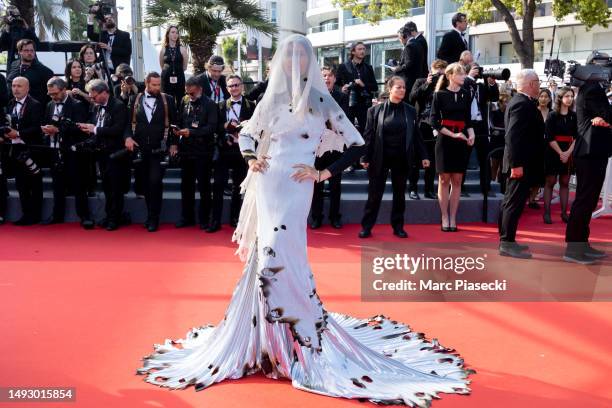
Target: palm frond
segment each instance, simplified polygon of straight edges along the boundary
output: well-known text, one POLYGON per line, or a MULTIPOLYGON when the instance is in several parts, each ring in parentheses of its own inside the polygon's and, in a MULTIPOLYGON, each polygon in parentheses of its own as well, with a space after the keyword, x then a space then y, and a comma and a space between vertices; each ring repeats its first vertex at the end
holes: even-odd
POLYGON ((36 15, 36 22, 41 38, 46 39, 48 32, 55 38, 62 39, 68 38, 69 30, 68 26, 62 17, 62 12, 63 6, 61 2, 57 1, 42 0, 37 2, 36 15))

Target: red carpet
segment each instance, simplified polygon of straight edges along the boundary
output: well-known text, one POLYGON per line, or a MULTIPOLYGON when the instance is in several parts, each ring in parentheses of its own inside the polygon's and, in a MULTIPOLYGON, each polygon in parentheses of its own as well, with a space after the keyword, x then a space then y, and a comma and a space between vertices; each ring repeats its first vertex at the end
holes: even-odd
MULTIPOLYGON (((135 373, 141 357, 152 352, 152 344, 183 336, 190 327, 220 321, 242 268, 230 241, 231 231, 227 227, 213 235, 195 229, 177 230, 165 224, 159 232, 151 235, 136 225, 111 233, 102 230, 84 231, 75 223, 60 226, 20 228, 7 225, 0 227, 0 386, 76 386, 76 403, 1 403, 0 407, 127 407, 305 407, 375 406, 371 404, 327 397, 295 390, 288 381, 273 381, 259 375, 226 382, 196 393, 193 388, 174 392, 145 383, 135 373)), ((612 371, 612 303, 360 303, 360 243, 357 226, 351 224, 339 232, 326 226, 309 234, 309 253, 319 291, 327 309, 362 317, 383 313, 459 351, 469 366, 478 371, 472 378, 471 396, 439 394, 443 399, 433 402, 433 407, 612 407, 612 389, 609 376, 612 371)), ((407 226, 410 241, 497 241, 495 225, 463 224, 458 234, 444 234, 437 225, 407 226)), ((553 226, 542 225, 540 213, 529 209, 521 222, 519 239, 525 242, 562 241, 564 226, 555 213, 553 226)), ((595 241, 612 242, 612 218, 594 220, 591 233, 595 241)), ((375 228, 373 240, 396 241, 387 225, 375 228)))

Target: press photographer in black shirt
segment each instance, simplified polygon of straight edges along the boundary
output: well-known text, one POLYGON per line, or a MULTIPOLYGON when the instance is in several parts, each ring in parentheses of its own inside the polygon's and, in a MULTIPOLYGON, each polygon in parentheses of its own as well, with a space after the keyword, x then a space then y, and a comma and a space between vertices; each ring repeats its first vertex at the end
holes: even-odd
POLYGON ((144 225, 150 233, 158 230, 162 202, 163 188, 162 182, 164 171, 161 162, 166 153, 166 148, 170 127, 176 123, 176 109, 173 96, 161 92, 161 76, 156 72, 150 72, 145 79, 145 91, 132 98, 129 107, 129 119, 130 123, 126 128, 125 146, 128 151, 134 153, 136 158, 135 171, 139 173, 144 185, 144 193, 147 210, 147 219, 144 225))
POLYGON ((29 92, 32 97, 41 103, 46 104, 49 100, 46 85, 48 80, 53 76, 53 72, 36 58, 35 42, 26 38, 16 43, 20 58, 12 63, 8 68, 7 81, 10 83, 15 77, 24 77, 28 79, 29 85, 29 92))
POLYGON ((92 41, 97 42, 102 51, 101 51, 106 64, 111 73, 121 64, 125 63, 129 65, 131 60, 132 46, 129 33, 118 29, 116 23, 112 14, 104 15, 102 21, 98 20, 101 24, 101 31, 97 34, 94 29, 94 22, 97 17, 98 6, 92 6, 88 15, 87 34, 88 38, 92 41))
POLYGON ((45 143, 50 147, 51 169, 53 180, 53 193, 54 203, 52 216, 42 223, 46 225, 64 222, 66 193, 69 188, 74 192, 77 215, 80 217, 83 228, 92 229, 94 224, 90 217, 87 194, 87 186, 88 156, 72 151, 71 147, 75 144, 84 140, 86 137, 76 124, 86 120, 88 107, 79 102, 68 94, 67 85, 63 79, 55 77, 48 81, 47 88, 51 100, 46 106, 42 129, 45 143))
POLYGON ((6 14, 3 19, 4 28, 0 37, 0 52, 7 51, 7 67, 9 67, 16 57, 16 45, 19 40, 26 39, 33 40, 37 46, 40 43, 33 27, 29 27, 26 21, 21 16, 19 9, 15 6, 11 5, 7 7, 6 14))

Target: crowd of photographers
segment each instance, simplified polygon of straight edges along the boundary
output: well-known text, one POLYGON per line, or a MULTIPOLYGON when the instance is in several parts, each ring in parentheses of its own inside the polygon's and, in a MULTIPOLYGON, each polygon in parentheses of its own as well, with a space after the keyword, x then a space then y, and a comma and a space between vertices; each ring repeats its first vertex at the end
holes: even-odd
MULTIPOLYGON (((41 223, 42 191, 42 166, 51 168, 54 201, 53 214, 44 224, 64 222, 66 194, 75 195, 77 213, 85 229, 95 228, 86 199, 95 192, 98 179, 102 180, 106 217, 97 224, 111 231, 130 221, 123 209, 124 194, 131 189, 131 168, 134 172, 136 195, 143 196, 147 211, 146 228, 152 232, 158 230, 162 199, 164 169, 169 165, 181 168, 182 213, 176 227, 197 225, 211 233, 220 229, 224 194, 231 194, 230 224, 235 226, 240 209, 239 186, 248 169, 238 150, 237 137, 242 122, 249 119, 267 87, 265 80, 246 93, 241 77, 228 74, 222 57, 211 56, 205 72, 186 79, 187 49, 180 41, 179 27, 168 26, 159 56, 161 73, 150 72, 143 83, 136 83, 130 65, 131 43, 129 34, 118 29, 111 12, 99 4, 90 8, 87 33, 92 42, 82 47, 77 58, 69 60, 62 80, 36 59, 37 38, 15 8, 8 10, 12 23, 0 39, 1 48, 8 51, 7 78, 0 76, 0 108, 8 115, 1 132, 0 223, 5 219, 7 177, 15 177, 23 212, 16 225, 41 223), (196 186, 201 198, 196 217, 195 200, 196 186)), ((569 177, 578 167, 575 153, 585 131, 583 113, 603 127, 609 123, 609 107, 603 80, 598 82, 598 102, 607 102, 595 115, 591 106, 576 110, 576 87, 558 88, 553 80, 544 89, 533 71, 521 71, 512 84, 509 70, 483 70, 474 59, 465 36, 467 17, 459 12, 452 19, 453 28, 444 35, 435 60, 427 64, 428 44, 413 22, 408 22, 397 33, 403 48, 400 61, 389 61, 390 74, 384 92, 377 96, 378 87, 372 66, 365 62, 367 47, 360 42, 351 45, 349 59, 336 68, 323 67, 322 73, 329 90, 368 142, 362 158, 352 167, 367 169, 369 184, 360 237, 368 238, 375 223, 389 172, 393 188, 391 223, 395 236, 404 237, 405 191, 411 199, 421 199, 417 187, 419 176, 424 175, 426 199, 439 199, 443 232, 458 231, 456 220, 460 197, 468 195, 463 186, 473 149, 479 165, 481 193, 489 196, 491 179, 501 182, 505 195, 499 227, 505 253, 520 257, 524 250, 514 246, 514 235, 525 200, 534 209, 539 188, 544 188, 544 222, 552 223, 550 207, 553 187, 559 181, 563 221, 569 222, 569 177), (515 135, 517 122, 531 126, 522 134, 538 133, 528 142, 515 135), (529 117, 520 103, 522 94, 533 107, 529 117), (439 188, 433 190, 436 174, 439 188), (520 114, 512 111, 518 103, 520 114)), ((341 175, 329 180, 330 225, 341 229, 341 175)), ((323 186, 317 186, 313 200, 310 228, 319 228, 323 221, 323 186)), ((334 151, 317 159, 316 167, 322 169, 335 160, 334 151)), ((609 65, 609 57, 598 53, 589 64, 609 65)), ((588 167, 582 171, 595 178, 588 167)), ((591 208, 592 197, 583 207, 591 208)))

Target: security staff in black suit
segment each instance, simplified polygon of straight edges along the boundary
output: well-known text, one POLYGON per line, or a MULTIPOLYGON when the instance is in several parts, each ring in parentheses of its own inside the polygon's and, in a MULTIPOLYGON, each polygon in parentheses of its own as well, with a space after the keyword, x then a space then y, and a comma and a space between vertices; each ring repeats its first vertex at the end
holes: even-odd
MULTIPOLYGON (((471 116, 474 131, 476 136, 474 146, 470 147, 470 155, 473 148, 476 149, 477 158, 480 170, 480 187, 482 195, 490 193, 490 181, 487 180, 486 170, 488 165, 487 156, 490 150, 489 145, 489 103, 499 101, 499 90, 495 79, 491 77, 484 78, 483 81, 479 81, 480 77, 479 64, 473 63, 470 67, 466 67, 467 76, 464 83, 464 87, 469 91, 472 99, 471 108, 471 116)), ((462 184, 462 195, 464 196, 468 193, 463 187, 466 177, 464 172, 462 184)))
POLYGON ((517 84, 518 92, 508 104, 505 114, 505 148, 503 160, 503 171, 508 178, 506 190, 500 209, 499 227, 500 241, 499 251, 501 256, 509 256, 517 258, 531 258, 531 253, 527 251, 527 247, 517 243, 515 238, 519 220, 524 208, 531 187, 540 181, 538 167, 543 157, 539 154, 541 145, 541 136, 544 132, 544 121, 536 105, 540 82, 537 73, 530 69, 524 69, 517 74, 517 84))
POLYGON ((389 91, 389 100, 371 108, 368 112, 368 119, 364 137, 366 144, 364 156, 361 161, 364 168, 368 170, 369 183, 368 188, 368 197, 365 207, 364 215, 361 222, 362 228, 359 234, 359 238, 366 238, 371 236, 371 231, 376 221, 386 183, 387 176, 390 169, 393 191, 393 199, 391 217, 390 221, 395 235, 401 238, 406 238, 407 234, 404 229, 405 195, 406 182, 410 165, 410 160, 413 156, 412 150, 418 148, 423 167, 427 168, 430 164, 426 150, 418 126, 416 110, 410 105, 403 102, 405 91, 405 84, 402 78, 398 76, 392 76, 387 82, 387 87, 389 91))
MULTIPOLYGON (((431 63, 431 71, 426 78, 420 78, 416 80, 410 93, 409 99, 409 103, 416 108, 420 130, 431 164, 428 168, 424 169, 425 197, 429 199, 437 199, 434 186, 434 180, 436 175, 435 166, 435 150, 436 138, 434 135, 430 117, 434 90, 440 76, 444 74, 447 64, 445 61, 437 59, 431 63)), ((408 189, 410 198, 416 200, 420 199, 418 192, 418 182, 421 165, 418 155, 411 160, 412 164, 408 178, 409 182, 408 189)), ((415 154, 419 153, 415 150, 415 154)))
POLYGON ((53 72, 36 58, 35 44, 33 40, 25 39, 16 43, 20 58, 12 63, 8 69, 7 80, 10 83, 15 77, 24 77, 28 79, 30 89, 29 94, 40 103, 45 104, 50 100, 47 95, 47 90, 46 85, 48 80, 53 76, 53 72))
POLYGON ((372 99, 378 88, 376 80, 372 66, 364 61, 366 54, 366 45, 360 41, 351 45, 349 59, 338 67, 336 84, 341 90, 341 91, 349 96, 349 107, 348 118, 353 124, 357 119, 358 129, 362 134, 366 125, 367 111, 372 105, 372 99))
MULTIPOLYGON (((606 94, 606 83, 588 81, 579 88, 576 104, 576 110, 578 126, 578 135, 576 139, 573 154, 577 180, 576 196, 572 206, 566 230, 565 240, 567 244, 564 260, 588 265, 606 256, 604 252, 591 247, 588 241, 590 232, 589 226, 593 211, 596 209, 600 194, 605 178, 608 160, 612 153, 612 132, 611 128, 612 116, 612 107, 608 102, 606 94)), ((606 64, 608 60, 608 55, 594 51, 587 60, 587 64, 606 64)))
POLYGON ((214 55, 209 58, 206 71, 195 77, 198 79, 204 95, 211 99, 216 104, 217 104, 226 100, 230 97, 227 87, 226 78, 222 73, 224 69, 224 59, 220 56, 214 55))
POLYGON ((9 101, 7 111, 10 116, 9 131, 4 136, 5 142, 10 143, 9 155, 15 168, 16 187, 19 193, 22 216, 14 225, 32 225, 40 222, 41 216, 43 192, 42 187, 42 173, 36 162, 39 161, 38 152, 33 152, 27 145, 42 145, 41 122, 43 109, 41 104, 35 99, 29 95, 29 83, 26 77, 15 77, 12 82, 12 93, 14 98, 9 101))
POLYGON ((54 77, 47 82, 48 93, 52 100, 46 106, 42 129, 46 145, 51 146, 51 171, 53 179, 53 195, 54 201, 52 217, 42 222, 46 225, 64 222, 66 193, 70 184, 75 197, 76 211, 81 220, 81 225, 86 229, 92 229, 94 224, 90 217, 87 194, 88 173, 89 163, 88 159, 89 155, 72 151, 71 147, 75 144, 83 141, 86 137, 76 124, 86 121, 89 106, 84 105, 68 95, 66 82, 62 78, 54 77))
POLYGON ((106 15, 102 23, 101 32, 95 33, 94 26, 95 15, 98 6, 93 6, 90 10, 93 14, 88 14, 87 31, 87 35, 90 40, 96 42, 102 50, 102 54, 105 59, 107 67, 112 74, 118 66, 123 63, 130 65, 132 50, 131 38, 129 33, 118 29, 115 21, 113 15, 106 15))
POLYGON ((467 41, 465 37, 465 32, 467 28, 467 16, 463 13, 456 13, 452 18, 453 29, 445 33, 437 53, 437 58, 444 60, 449 64, 459 61, 460 56, 462 52, 469 49, 467 41))
POLYGON ((202 88, 196 77, 191 77, 185 82, 186 95, 181 102, 177 122, 179 129, 174 131, 171 141, 170 153, 173 158, 178 152, 181 169, 181 183, 182 217, 176 225, 177 228, 187 227, 195 224, 195 184, 197 180, 200 195, 199 218, 200 228, 204 230, 208 229, 212 197, 211 196, 211 177, 212 163, 218 119, 218 108, 213 101, 202 93, 202 88))
POLYGON ((255 103, 242 96, 243 90, 243 81, 238 75, 230 75, 227 80, 227 84, 230 98, 218 104, 219 111, 217 135, 218 157, 214 164, 214 173, 212 219, 207 232, 217 232, 221 227, 221 221, 223 206, 223 195, 228 182, 230 169, 232 174, 232 190, 230 210, 230 226, 236 227, 242 202, 240 192, 240 185, 246 176, 248 167, 243 158, 238 145, 238 135, 242 122, 251 118, 255 108, 255 103))
POLYGON ((135 172, 139 173, 144 185, 144 193, 147 210, 147 219, 144 225, 150 233, 158 230, 162 203, 164 169, 161 162, 166 153, 166 148, 171 125, 176 125, 176 109, 173 96, 161 92, 161 75, 156 72, 150 72, 145 78, 145 91, 132 98, 128 108, 129 114, 128 119, 129 123, 125 131, 125 147, 130 152, 136 151, 139 161, 135 166, 135 172))
MULTIPOLYGON (((334 228, 338 229, 342 227, 340 209, 341 189, 342 171, 327 180, 329 184, 329 215, 330 225, 334 228)), ((323 215, 324 182, 319 182, 314 184, 313 198, 311 206, 311 220, 310 229, 317 229, 322 225, 323 215)), ((331 95, 346 114, 348 111, 348 96, 340 91, 335 85, 336 77, 334 70, 328 67, 324 67, 321 71, 326 85, 331 95)), ((320 157, 316 157, 314 166, 317 170, 322 171, 330 166, 338 160, 342 155, 342 151, 327 151, 320 157)))
MULTIPOLYGON (((6 175, 8 157, 6 156, 7 152, 3 147, 2 141, 0 144, 0 226, 5 222, 8 194, 6 175)), ((9 98, 7 84, 4 75, 0 74, 0 115, 3 116, 6 114, 9 98)))
POLYGON ((109 231, 113 231, 119 228, 123 211, 126 175, 129 170, 128 158, 124 154, 111 160, 110 155, 124 148, 124 133, 127 121, 127 109, 125 104, 118 99, 111 96, 108 84, 104 80, 96 79, 89 82, 87 87, 90 97, 95 105, 89 123, 80 124, 81 130, 95 136, 96 142, 99 148, 98 163, 102 177, 103 189, 105 197, 105 207, 106 217, 100 224, 109 231))
POLYGON ((429 71, 428 58, 428 45, 427 41, 421 32, 417 32, 412 39, 415 41, 421 46, 423 55, 422 61, 421 74, 421 78, 426 77, 429 71))
POLYGON ((414 22, 407 22, 398 32, 398 37, 400 41, 404 46, 398 66, 394 68, 394 73, 404 78, 407 90, 405 102, 408 102, 410 91, 418 78, 424 78, 427 74, 427 69, 423 70, 424 61, 426 60, 426 55, 421 42, 414 39, 418 33, 417 27, 414 22))

